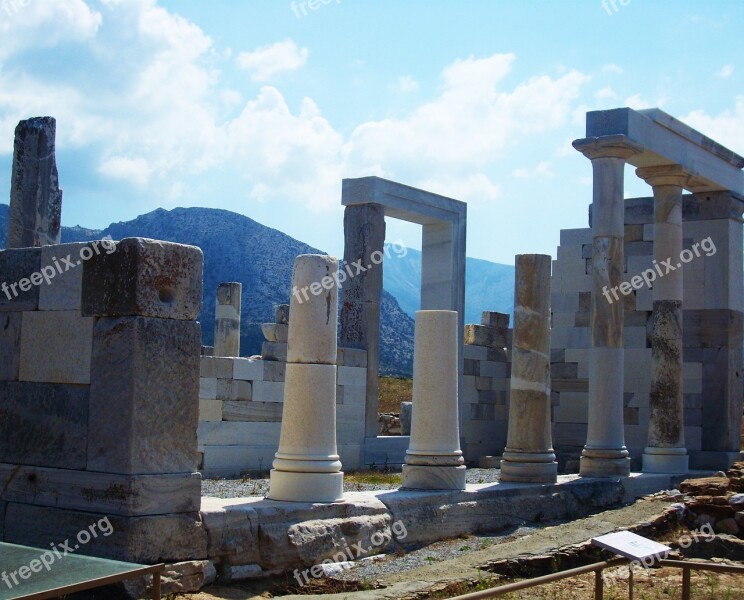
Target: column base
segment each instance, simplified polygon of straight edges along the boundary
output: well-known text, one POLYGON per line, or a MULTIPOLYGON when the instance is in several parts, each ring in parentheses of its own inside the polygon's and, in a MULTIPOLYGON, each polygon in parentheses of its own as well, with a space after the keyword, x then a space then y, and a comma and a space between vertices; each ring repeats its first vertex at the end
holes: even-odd
POLYGON ((556 483, 558 466, 557 462, 520 462, 509 460, 505 458, 501 460, 501 472, 500 481, 506 482, 525 483, 556 483))
POLYGON ((272 469, 270 473, 270 485, 268 499, 273 500, 297 502, 328 503, 337 502, 343 500, 343 472, 329 473, 307 473, 280 471, 272 469))
POLYGON ((580 477, 630 477, 631 461, 629 457, 611 458, 604 458, 585 456, 580 456, 580 477))
POLYGON ((402 488, 409 489, 436 490, 464 490, 466 487, 466 466, 435 466, 413 465, 404 465, 402 471, 403 477, 402 488))
POLYGON ((664 448, 650 447, 645 449, 642 459, 643 463, 642 470, 645 473, 684 474, 689 473, 689 457, 684 448, 664 448))

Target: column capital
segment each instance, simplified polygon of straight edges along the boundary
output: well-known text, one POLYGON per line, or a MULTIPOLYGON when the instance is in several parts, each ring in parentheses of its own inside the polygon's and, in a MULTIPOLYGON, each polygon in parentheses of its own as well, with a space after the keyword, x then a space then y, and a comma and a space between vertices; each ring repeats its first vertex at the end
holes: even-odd
POLYGON ((652 186, 658 186, 667 185, 687 188, 693 183, 694 177, 680 165, 674 164, 663 165, 643 167, 636 169, 636 175, 647 183, 652 186))
POLYGON ((626 159, 643 151, 643 147, 633 142, 626 135, 611 135, 609 136, 595 137, 579 139, 575 140, 572 144, 575 149, 583 154, 589 159, 604 158, 619 158, 626 159))

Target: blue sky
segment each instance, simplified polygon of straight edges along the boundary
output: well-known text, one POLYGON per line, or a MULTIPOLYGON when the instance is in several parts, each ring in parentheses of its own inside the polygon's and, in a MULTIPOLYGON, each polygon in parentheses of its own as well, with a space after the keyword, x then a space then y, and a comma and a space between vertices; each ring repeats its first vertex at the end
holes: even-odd
MULTIPOLYGON (((659 107, 738 152, 744 154, 744 67, 741 63, 744 3, 653 0, 452 1, 390 0, 209 0, 0 0, 0 199, 7 203, 14 128, 19 119, 48 114, 58 119, 58 162, 64 195, 63 224, 102 227, 161 207, 200 206, 234 210, 331 253, 343 252, 341 178, 375 174, 469 202, 468 256, 511 264, 515 253, 555 253, 561 228, 584 227, 591 195, 590 162, 571 148, 570 141, 583 136, 585 111, 626 106, 637 108, 659 107)), ((387 239, 420 248, 420 229, 391 220, 387 239)), ((627 168, 626 188, 628 196, 647 195, 650 190, 627 168)))

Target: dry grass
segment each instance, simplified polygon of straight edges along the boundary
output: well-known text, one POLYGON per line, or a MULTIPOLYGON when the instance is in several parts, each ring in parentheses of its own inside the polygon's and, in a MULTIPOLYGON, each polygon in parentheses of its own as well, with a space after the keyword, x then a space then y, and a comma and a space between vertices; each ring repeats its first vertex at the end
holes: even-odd
POLYGON ((413 383, 412 379, 406 379, 391 377, 379 377, 379 400, 378 411, 388 413, 399 413, 401 402, 408 402, 412 400, 412 387, 413 383))
POLYGON ((371 470, 369 471, 362 471, 350 473, 345 473, 344 478, 345 484, 360 484, 381 485, 385 484, 389 485, 400 486, 402 482, 402 477, 400 473, 371 470))

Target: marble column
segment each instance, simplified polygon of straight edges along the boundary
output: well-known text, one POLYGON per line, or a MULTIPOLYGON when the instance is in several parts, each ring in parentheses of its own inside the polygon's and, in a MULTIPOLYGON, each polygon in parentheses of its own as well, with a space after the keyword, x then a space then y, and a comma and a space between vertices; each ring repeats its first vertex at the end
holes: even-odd
POLYGON ((301 255, 295 260, 291 289, 309 290, 309 295, 299 294, 291 296, 284 402, 280 441, 270 476, 269 499, 305 502, 333 502, 343 499, 343 474, 336 443, 336 378, 338 299, 338 287, 333 276, 338 270, 338 259, 321 255, 301 255))
POLYGON ((240 357, 240 328, 242 283, 230 282, 218 285, 215 315, 214 356, 219 357, 240 357))
POLYGON ((59 187, 55 153, 56 120, 51 117, 38 117, 18 122, 15 132, 14 152, 12 169, 7 248, 15 248, 60 244, 62 191, 59 187))
POLYGON ((552 483, 557 481, 557 462, 552 446, 550 390, 550 320, 551 256, 534 254, 516 255, 514 319, 509 415, 507 442, 501 464, 501 480, 515 482, 552 483))
POLYGON ((412 417, 410 441, 403 469, 403 487, 413 489, 445 489, 460 490, 465 489, 465 466, 460 447, 458 415, 458 312, 445 310, 422 310, 416 312, 416 319, 414 343, 414 372, 412 417))
MULTIPOLYGON (((653 309, 649 331, 652 349, 651 382, 649 403, 650 411, 648 443, 643 455, 643 471, 650 473, 688 473, 689 467, 684 433, 682 308, 683 292, 683 269, 677 268, 668 272, 664 267, 664 275, 659 277, 657 270, 649 270, 647 277, 658 276, 652 285, 653 309)), ((682 198, 683 186, 690 177, 679 165, 639 168, 636 173, 654 188, 654 258, 659 267, 671 259, 672 267, 677 267, 683 244, 682 218, 683 202, 682 198)))
POLYGON ((592 160, 593 174, 593 197, 592 230, 593 238, 589 365, 588 429, 587 441, 581 455, 580 475, 588 477, 607 477, 628 476, 630 472, 630 457, 624 439, 624 338, 623 333, 624 317, 622 300, 609 301, 602 290, 616 288, 621 283, 624 269, 624 170, 625 160, 642 150, 623 136, 614 136, 605 140, 594 138, 574 141, 574 147, 592 160))

